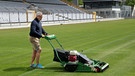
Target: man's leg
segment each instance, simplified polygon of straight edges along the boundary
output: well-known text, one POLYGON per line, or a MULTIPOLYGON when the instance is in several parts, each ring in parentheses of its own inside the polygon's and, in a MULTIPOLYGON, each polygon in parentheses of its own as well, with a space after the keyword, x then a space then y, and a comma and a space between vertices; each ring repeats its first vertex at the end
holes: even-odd
POLYGON ((41 50, 38 50, 36 54, 36 58, 37 68, 40 68, 41 69, 45 67, 43 66, 39 63, 40 59, 40 56, 41 50))
POLYGON ((36 63, 39 64, 40 56, 41 50, 38 50, 36 53, 36 63))
POLYGON ((33 46, 33 50, 34 48, 33 52, 31 64, 32 66, 40 68, 44 68, 39 62, 40 58, 41 48, 40 43, 40 39, 33 37, 32 36, 30 40, 33 46), (34 64, 34 60, 36 59, 36 64, 34 64))
POLYGON ((36 57, 36 51, 34 49, 32 55, 31 65, 34 64, 34 61, 36 57))

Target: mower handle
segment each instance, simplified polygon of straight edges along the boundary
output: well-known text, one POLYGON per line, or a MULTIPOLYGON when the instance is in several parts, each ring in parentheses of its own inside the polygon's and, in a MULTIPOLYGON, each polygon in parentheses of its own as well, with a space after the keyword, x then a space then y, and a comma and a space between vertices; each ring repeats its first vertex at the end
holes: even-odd
POLYGON ((53 41, 53 39, 57 41, 57 42, 64 51, 64 48, 63 47, 57 39, 55 35, 53 34, 51 35, 46 35, 44 38, 49 42, 53 49, 55 49, 55 48, 51 42, 52 39, 53 41))
POLYGON ((52 35, 47 35, 46 34, 45 39, 49 40, 56 39, 56 37, 53 33, 52 35))

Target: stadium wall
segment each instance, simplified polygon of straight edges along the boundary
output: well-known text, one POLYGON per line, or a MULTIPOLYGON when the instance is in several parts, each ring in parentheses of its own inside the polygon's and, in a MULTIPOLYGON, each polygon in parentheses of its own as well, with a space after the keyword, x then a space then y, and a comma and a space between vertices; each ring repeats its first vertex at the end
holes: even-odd
MULTIPOLYGON (((46 24, 45 25, 65 24, 70 23, 76 23, 91 22, 95 22, 105 20, 109 19, 108 20, 120 19, 117 17, 114 18, 110 17, 109 18, 107 17, 98 16, 98 14, 93 14, 93 13, 88 11, 87 13, 71 6, 65 5, 65 3, 62 3, 62 5, 58 5, 58 3, 54 5, 50 4, 36 4, 40 7, 33 7, 37 9, 37 8, 41 7, 42 11, 45 10, 50 12, 48 13, 44 13, 43 11, 43 17, 42 22, 46 24)), ((35 14, 37 10, 28 10, 27 7, 31 4, 25 3, 24 4, 26 5, 24 5, 21 3, 17 4, 17 2, 16 3, 14 2, 8 2, 7 0, 7 4, 10 3, 12 3, 7 6, 9 7, 5 7, 5 1, 4 3, 3 1, 4 5, 2 4, 0 8, 0 28, 16 28, 25 27, 29 27, 31 21, 35 18, 35 14), (17 5, 19 6, 17 8, 16 4, 17 5), (11 6, 13 7, 10 7, 11 6)), ((31 1, 33 0, 28 0, 31 1)))

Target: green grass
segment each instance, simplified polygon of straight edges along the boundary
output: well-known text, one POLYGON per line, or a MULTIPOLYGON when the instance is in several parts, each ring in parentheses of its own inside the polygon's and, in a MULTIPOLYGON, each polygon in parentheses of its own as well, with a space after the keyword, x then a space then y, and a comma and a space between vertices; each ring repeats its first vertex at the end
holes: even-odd
MULTIPOLYGON (((134 19, 124 19, 126 20, 108 21, 102 22, 98 22, 78 24, 63 25, 53 26, 48 26, 44 27, 48 33, 53 34, 55 34, 60 42, 64 47, 67 50, 77 50, 82 53, 87 55, 90 59, 91 58, 107 62, 111 65, 110 66, 107 70, 102 73, 76 72, 71 73, 69 72, 65 72, 61 66, 59 65, 61 64, 52 61, 53 57, 53 52, 51 47, 48 42, 44 39, 41 39, 41 42, 42 50, 40 62, 45 66, 45 69, 29 69, 28 67, 30 64, 32 49, 31 45, 29 42, 29 37, 28 32, 29 34, 29 28, 17 29, 0 30, 0 75, 3 76, 84 76, 135 76, 135 28, 135 24, 134 19)), ((56 44, 54 41, 54 45, 56 44)))

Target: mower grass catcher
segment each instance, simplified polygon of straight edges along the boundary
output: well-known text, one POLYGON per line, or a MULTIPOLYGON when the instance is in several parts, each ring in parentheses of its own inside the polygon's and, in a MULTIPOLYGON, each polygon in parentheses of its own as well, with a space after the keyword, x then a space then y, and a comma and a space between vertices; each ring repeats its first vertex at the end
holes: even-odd
POLYGON ((45 36, 45 39, 49 42, 52 47, 54 52, 54 56, 53 61, 60 62, 62 66, 63 66, 65 70, 71 72, 78 71, 83 72, 81 71, 88 72, 102 72, 109 67, 109 64, 108 63, 99 61, 100 60, 89 59, 87 56, 80 53, 75 50, 65 51, 61 44, 59 42, 54 34, 53 35, 49 35, 45 36), (56 41, 60 46, 60 48, 56 49, 52 43, 51 40, 56 40, 56 41))

